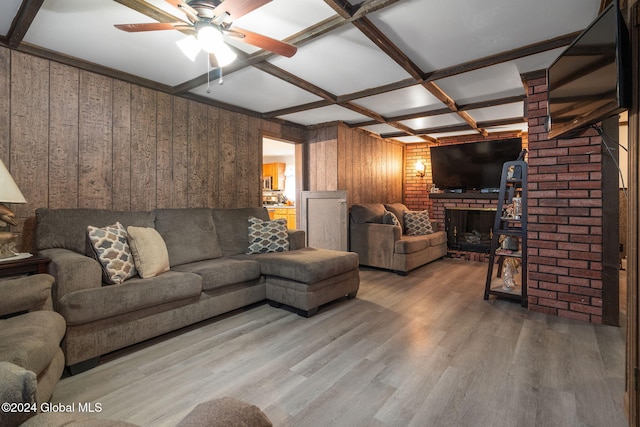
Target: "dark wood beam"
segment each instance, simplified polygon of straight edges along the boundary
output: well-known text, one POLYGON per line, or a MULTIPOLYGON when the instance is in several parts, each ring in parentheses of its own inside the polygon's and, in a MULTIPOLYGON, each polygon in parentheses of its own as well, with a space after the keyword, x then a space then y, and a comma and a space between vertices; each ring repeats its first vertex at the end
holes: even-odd
POLYGON ((44 0, 24 0, 17 14, 6 38, 6 44, 11 48, 16 48, 19 46, 31 25, 33 20, 43 4, 44 0))
POLYGON ((421 81, 422 79, 423 73, 417 65, 406 55, 384 34, 366 17, 361 18, 353 21, 353 25, 355 26, 384 52, 388 56, 404 69, 405 71, 417 81, 421 81))
POLYGON ((337 101, 337 97, 333 94, 321 88, 274 65, 268 62, 257 62, 253 67, 269 74, 320 97, 328 101, 335 102, 337 101))
POLYGON ((392 91, 416 85, 416 81, 412 78, 408 78, 400 81, 376 87, 349 94, 343 95, 338 96, 338 102, 345 102, 370 96, 372 96, 392 91))
POLYGON ((359 5, 357 9, 352 16, 352 20, 356 20, 369 14, 381 9, 389 6, 399 1, 400 0, 365 0, 359 5))
POLYGON ((324 100, 313 102, 293 107, 267 112, 262 114, 262 118, 269 119, 284 115, 291 114, 331 105, 334 105, 335 103, 330 101, 324 100))
POLYGON ((133 10, 145 15, 160 22, 170 23, 171 22, 175 22, 179 20, 173 15, 155 6, 151 3, 149 3, 143 0, 112 0, 133 10))
POLYGON ((346 0, 325 0, 325 3, 331 7, 334 11, 344 19, 348 19, 352 16, 354 9, 352 5, 346 0))
POLYGON ((492 107, 501 105, 505 105, 520 102, 526 101, 526 95, 522 94, 524 95, 519 95, 508 97, 490 100, 483 101, 461 105, 459 105, 459 111, 467 111, 482 108, 492 107))
POLYGON ((571 43, 580 32, 576 32, 525 46, 520 48, 507 51, 475 60, 427 73, 423 77, 425 81, 433 81, 487 67, 532 55, 567 46, 571 43))

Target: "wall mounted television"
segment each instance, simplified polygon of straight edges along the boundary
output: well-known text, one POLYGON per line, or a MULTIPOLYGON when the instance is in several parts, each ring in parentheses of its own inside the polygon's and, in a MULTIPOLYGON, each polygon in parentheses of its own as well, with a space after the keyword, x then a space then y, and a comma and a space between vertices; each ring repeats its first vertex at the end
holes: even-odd
POLYGON ((551 65, 547 70, 548 96, 548 109, 546 128, 549 138, 570 137, 582 131, 586 128, 602 120, 615 115, 630 107, 630 62, 629 37, 625 23, 618 6, 618 1, 614 0, 574 41, 551 65))
POLYGON ((500 188, 502 167, 505 162, 517 160, 522 150, 522 140, 518 138, 507 139, 458 144, 435 146, 430 148, 432 174, 434 185, 442 190, 460 190, 465 191, 472 190, 495 189, 500 188))

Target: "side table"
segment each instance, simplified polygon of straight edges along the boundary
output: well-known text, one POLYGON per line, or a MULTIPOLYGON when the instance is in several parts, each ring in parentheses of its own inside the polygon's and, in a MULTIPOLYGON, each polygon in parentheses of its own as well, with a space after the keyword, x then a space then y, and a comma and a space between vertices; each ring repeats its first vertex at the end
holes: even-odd
POLYGON ((47 273, 47 266, 50 262, 50 259, 40 255, 36 254, 35 255, 25 258, 13 260, 6 260, 4 261, 0 260, 0 277, 6 277, 26 274, 30 275, 35 274, 47 273))

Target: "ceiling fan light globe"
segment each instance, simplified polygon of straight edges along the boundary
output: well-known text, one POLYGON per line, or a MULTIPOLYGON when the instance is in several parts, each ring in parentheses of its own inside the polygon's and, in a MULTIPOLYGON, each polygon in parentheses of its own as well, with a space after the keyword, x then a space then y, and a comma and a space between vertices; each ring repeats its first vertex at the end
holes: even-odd
POLYGON ((221 43, 216 49, 214 53, 219 67, 224 67, 232 63, 237 57, 236 53, 227 45, 225 43, 221 43))
POLYGON ((209 53, 215 53, 215 52, 219 45, 223 43, 222 37, 222 33, 218 30, 212 27, 208 26, 204 26, 198 30, 197 39, 200 45, 201 49, 209 53))
POLYGON ((201 49, 200 44, 195 36, 191 35, 186 37, 183 39, 176 41, 177 46, 179 47, 183 54, 193 62, 197 56, 201 49))

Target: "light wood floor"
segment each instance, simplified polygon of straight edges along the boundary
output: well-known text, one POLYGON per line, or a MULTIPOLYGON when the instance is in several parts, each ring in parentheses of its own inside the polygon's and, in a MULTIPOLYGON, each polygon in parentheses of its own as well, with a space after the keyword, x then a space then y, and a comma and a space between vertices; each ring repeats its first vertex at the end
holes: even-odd
POLYGON ((54 390, 53 402, 100 402, 103 408, 98 417, 123 420, 146 426, 172 426, 198 403, 215 397, 232 396, 258 405, 277 426, 627 426, 621 407, 624 388, 624 339, 619 327, 600 326, 532 313, 512 302, 482 300, 486 264, 446 259, 427 265, 405 277, 370 269, 361 270, 361 287, 357 298, 327 306, 309 320, 284 310, 263 305, 192 328, 184 332, 120 354, 89 372, 63 379, 54 390))

